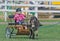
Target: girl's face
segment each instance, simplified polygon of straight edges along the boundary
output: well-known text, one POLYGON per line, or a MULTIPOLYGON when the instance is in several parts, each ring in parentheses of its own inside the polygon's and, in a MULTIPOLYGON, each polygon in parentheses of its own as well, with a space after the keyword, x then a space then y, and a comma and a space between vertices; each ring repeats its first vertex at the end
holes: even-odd
POLYGON ((23 13, 21 12, 16 12, 19 13, 23 13))

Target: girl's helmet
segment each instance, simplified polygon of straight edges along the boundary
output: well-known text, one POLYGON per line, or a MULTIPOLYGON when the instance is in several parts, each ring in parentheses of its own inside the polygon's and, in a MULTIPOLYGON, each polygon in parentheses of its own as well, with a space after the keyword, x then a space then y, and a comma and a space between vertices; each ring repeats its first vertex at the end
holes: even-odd
POLYGON ((16 11, 17 12, 21 12, 22 11, 21 8, 17 8, 16 11))

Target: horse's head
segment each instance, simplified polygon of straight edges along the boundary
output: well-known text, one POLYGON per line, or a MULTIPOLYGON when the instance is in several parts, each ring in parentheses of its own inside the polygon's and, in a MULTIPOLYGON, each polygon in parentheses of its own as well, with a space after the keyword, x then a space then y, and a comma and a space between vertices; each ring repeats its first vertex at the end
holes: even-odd
POLYGON ((31 20, 30 25, 31 23, 31 27, 35 27, 36 25, 35 26, 36 22, 35 20, 31 20))
POLYGON ((33 25, 36 23, 34 22, 36 21, 32 20, 31 23, 33 25))

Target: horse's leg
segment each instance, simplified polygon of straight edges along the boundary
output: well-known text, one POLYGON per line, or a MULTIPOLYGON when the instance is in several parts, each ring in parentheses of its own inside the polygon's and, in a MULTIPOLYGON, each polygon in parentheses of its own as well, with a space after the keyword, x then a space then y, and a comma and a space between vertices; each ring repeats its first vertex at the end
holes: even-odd
POLYGON ((38 30, 36 30, 35 33, 36 36, 38 36, 38 30))
POLYGON ((29 38, 33 37, 32 36, 32 30, 30 28, 30 34, 29 38))
POLYGON ((12 27, 11 35, 12 33, 13 35, 14 28, 12 27))

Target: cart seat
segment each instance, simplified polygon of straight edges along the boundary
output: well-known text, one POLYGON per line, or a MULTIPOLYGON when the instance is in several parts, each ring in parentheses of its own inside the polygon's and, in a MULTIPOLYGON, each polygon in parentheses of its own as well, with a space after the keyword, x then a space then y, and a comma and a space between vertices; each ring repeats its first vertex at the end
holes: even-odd
MULTIPOLYGON (((10 25, 19 25, 19 23, 7 23, 10 25)), ((27 25, 27 23, 23 23, 22 25, 27 25)))
POLYGON ((8 25, 20 25, 17 23, 8 23, 8 25))

